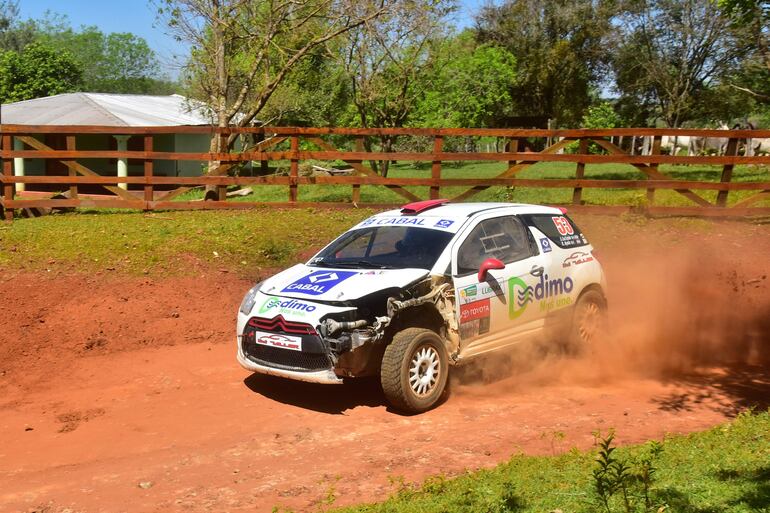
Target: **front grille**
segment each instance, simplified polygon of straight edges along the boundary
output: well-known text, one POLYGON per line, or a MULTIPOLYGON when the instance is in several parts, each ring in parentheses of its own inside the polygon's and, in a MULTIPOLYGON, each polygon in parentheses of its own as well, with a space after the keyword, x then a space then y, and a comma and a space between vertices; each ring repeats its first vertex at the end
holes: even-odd
POLYGON ((280 369, 303 372, 311 372, 331 369, 333 364, 328 354, 328 350, 313 327, 308 324, 288 321, 279 315, 271 319, 252 317, 247 324, 242 337, 242 345, 243 353, 252 361, 261 365, 280 369), (257 330, 265 332, 301 337, 303 351, 294 350, 257 344, 255 340, 255 334, 257 330))
POLYGON ((317 371, 330 369, 332 365, 328 356, 324 354, 315 354, 272 347, 259 345, 255 343, 249 343, 244 336, 244 352, 248 358, 256 363, 270 367, 278 368, 288 370, 306 372, 317 371))

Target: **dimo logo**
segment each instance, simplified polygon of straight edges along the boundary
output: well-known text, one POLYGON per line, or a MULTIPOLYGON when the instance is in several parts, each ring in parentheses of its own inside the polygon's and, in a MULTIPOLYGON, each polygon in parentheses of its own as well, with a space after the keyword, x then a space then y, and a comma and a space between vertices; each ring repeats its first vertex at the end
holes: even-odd
POLYGON ((284 311, 286 310, 306 312, 313 312, 316 308, 316 306, 292 299, 281 300, 281 299, 274 297, 269 297, 259 309, 259 313, 263 313, 276 308, 284 311))
MULTIPOLYGON (((564 294, 568 294, 573 290, 574 284, 571 278, 563 278, 549 279, 548 275, 540 276, 539 282, 534 286, 528 285, 519 277, 513 277, 508 280, 509 294, 509 319, 515 319, 522 315, 527 308, 529 304, 536 300, 542 300, 559 296, 564 294)), ((563 301, 557 301, 556 306, 563 306, 571 303, 568 297, 563 301)), ((542 302, 541 309, 549 310, 553 308, 550 303, 542 302)))

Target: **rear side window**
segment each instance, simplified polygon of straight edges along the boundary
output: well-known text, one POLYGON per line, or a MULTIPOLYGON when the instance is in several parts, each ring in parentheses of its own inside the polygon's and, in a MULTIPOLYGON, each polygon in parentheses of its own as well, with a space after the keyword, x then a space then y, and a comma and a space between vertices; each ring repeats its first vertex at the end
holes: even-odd
POLYGON ((531 214, 522 216, 527 224, 536 228, 546 235, 551 241, 561 248, 572 248, 587 245, 588 241, 576 225, 568 216, 559 214, 531 214))
POLYGON ((477 272, 483 261, 490 257, 499 259, 506 264, 531 256, 530 244, 524 226, 512 216, 484 220, 479 223, 468 236, 462 244, 458 253, 458 274, 477 272))

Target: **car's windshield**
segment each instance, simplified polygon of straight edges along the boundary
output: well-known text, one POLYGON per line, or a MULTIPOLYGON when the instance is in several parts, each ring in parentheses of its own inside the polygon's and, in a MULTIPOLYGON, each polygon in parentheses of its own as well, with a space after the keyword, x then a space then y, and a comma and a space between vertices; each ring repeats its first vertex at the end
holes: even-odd
POLYGON ((356 230, 345 233, 310 261, 308 265, 330 267, 355 268, 382 268, 397 269, 412 268, 431 269, 453 235, 452 233, 423 228, 398 226, 383 226, 356 230))

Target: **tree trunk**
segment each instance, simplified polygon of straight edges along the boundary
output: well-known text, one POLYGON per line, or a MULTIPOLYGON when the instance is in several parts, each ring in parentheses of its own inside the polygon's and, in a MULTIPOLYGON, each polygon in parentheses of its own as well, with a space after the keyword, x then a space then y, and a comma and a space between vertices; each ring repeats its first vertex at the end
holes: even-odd
MULTIPOLYGON (((386 153, 391 153, 394 141, 394 136, 384 136, 382 139, 382 151, 386 153)), ((381 160, 381 175, 387 178, 389 169, 390 161, 388 160, 381 160)))

